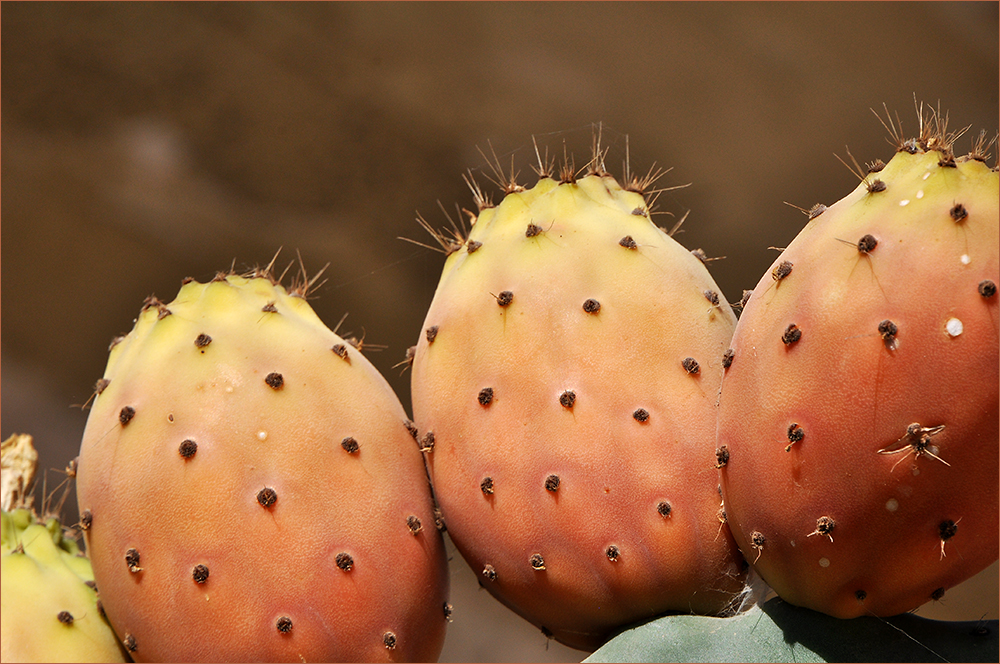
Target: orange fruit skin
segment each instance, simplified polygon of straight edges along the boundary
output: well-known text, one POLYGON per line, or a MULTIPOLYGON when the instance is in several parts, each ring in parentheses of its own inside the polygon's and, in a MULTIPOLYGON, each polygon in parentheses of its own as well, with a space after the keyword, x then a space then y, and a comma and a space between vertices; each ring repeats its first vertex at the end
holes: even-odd
POLYGON ((736 320, 725 299, 713 306, 704 293, 717 288, 701 262, 635 210, 646 205, 640 195, 623 191, 611 177, 589 176, 572 185, 543 179, 533 190, 508 195, 498 208, 482 212, 470 236, 482 246, 456 251, 449 258, 416 348, 413 369, 414 418, 423 435, 433 431, 435 443, 427 456, 437 497, 451 538, 484 587, 500 601, 561 642, 580 649, 594 649, 621 627, 668 612, 719 613, 742 587, 744 568, 730 535, 717 518, 720 503, 714 459, 715 408, 723 355, 736 320), (699 373, 689 373, 682 363, 691 356, 699 363, 699 373), (556 491, 545 488, 550 475, 560 478, 556 491), (637 245, 632 250, 619 242, 627 233, 637 245), (670 502, 669 517, 657 511, 663 501, 670 502), (510 303, 500 305, 503 291, 514 294, 510 303), (561 402, 566 391, 575 395, 571 405, 561 402), (525 233, 529 223, 537 223, 540 233, 525 233))
POLYGON ((843 618, 871 614, 889 616, 912 610, 990 565, 998 556, 998 297, 980 295, 980 282, 998 283, 998 174, 976 160, 959 160, 957 167, 939 166, 940 153, 899 154, 876 176, 887 185, 884 191, 870 193, 864 185, 809 222, 760 280, 741 317, 733 339, 734 359, 723 380, 717 435, 731 457, 720 473, 729 526, 747 559, 785 601, 843 618), (770 273, 786 261, 793 270, 779 282, 770 273), (878 242, 867 254, 856 246, 868 234, 878 242), (824 534, 816 527, 820 517, 832 518, 836 526, 824 534), (802 335, 788 344, 781 338, 792 323, 802 335), (878 326, 887 319, 895 325, 896 334, 884 335, 878 326), (788 428, 797 424, 803 437, 792 444, 788 428), (920 424, 920 435, 907 435, 910 424, 920 424))
POLYGON ((444 643, 448 581, 443 539, 437 529, 424 461, 404 424, 405 414, 391 388, 361 354, 348 346, 346 359, 330 349, 344 341, 322 325, 303 299, 291 297, 267 280, 229 277, 228 281, 185 285, 163 318, 156 308, 143 311, 134 331, 113 349, 105 378, 111 380, 95 402, 82 443, 77 481, 79 506, 91 516, 85 539, 105 612, 136 661, 436 661, 444 643), (125 555, 135 548, 140 570, 130 572, 125 555), (257 494, 269 487, 277 498, 265 507, 257 494), (198 449, 187 458, 181 453, 183 441, 195 441, 198 449), (277 390, 264 379, 276 371, 283 375, 277 390), (193 578, 199 564, 210 571, 202 584, 193 578), (350 570, 336 564, 342 552, 352 556, 350 570), (340 442, 350 435, 359 448, 349 453, 340 442), (127 405, 135 414, 124 426, 119 415, 127 405), (418 517, 421 527, 414 535, 407 518, 418 517), (392 649, 385 644, 388 631, 395 637, 392 649), (271 302, 276 312, 261 310, 271 302))

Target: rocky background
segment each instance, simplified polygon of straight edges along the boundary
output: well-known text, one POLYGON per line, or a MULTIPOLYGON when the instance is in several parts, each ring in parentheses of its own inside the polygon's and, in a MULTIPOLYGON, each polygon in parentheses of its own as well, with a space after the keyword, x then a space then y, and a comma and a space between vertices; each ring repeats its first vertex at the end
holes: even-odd
MULTIPOLYGON (((869 109, 897 111, 907 132, 918 129, 913 98, 951 112, 952 127, 973 126, 955 149, 966 151, 980 128, 993 135, 998 129, 998 12, 996 3, 377 3, 135 3, 4 3, 2 10, 2 432, 31 432, 41 451, 41 468, 62 469, 78 448, 93 384, 102 374, 110 338, 128 331, 146 295, 171 300, 185 275, 206 281, 218 270, 266 264, 280 247, 279 266, 300 256, 311 272, 330 264, 313 306, 330 327, 349 314, 340 331, 363 335, 372 360, 409 404, 409 375, 393 367, 417 339, 444 257, 398 238, 429 239, 413 220, 418 212, 436 226, 448 223, 437 205, 474 207, 460 176, 470 168, 488 188, 485 152, 534 182, 532 137, 552 154, 575 153, 578 165, 588 160, 593 123, 602 123, 609 165, 620 174, 627 144, 632 170, 671 166, 663 185, 692 184, 659 197, 660 225, 669 226, 690 210, 678 241, 724 259, 710 263, 715 279, 732 302, 754 283, 806 220, 793 205, 831 204, 856 187, 857 179, 834 156, 889 160, 888 134, 869 109)), ((552 642, 479 590, 471 572, 457 556, 452 567, 454 614, 443 661, 572 661, 585 655, 552 642)), ((997 565, 922 612, 946 618, 997 618, 997 565)))

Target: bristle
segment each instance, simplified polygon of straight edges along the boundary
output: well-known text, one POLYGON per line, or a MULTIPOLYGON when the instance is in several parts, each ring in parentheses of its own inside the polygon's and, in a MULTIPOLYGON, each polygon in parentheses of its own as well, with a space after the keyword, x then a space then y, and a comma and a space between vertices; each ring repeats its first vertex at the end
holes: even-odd
MULTIPOLYGON (((916 137, 906 138, 898 114, 893 118, 888 109, 887 105, 883 103, 886 116, 885 120, 871 108, 873 112, 890 135, 887 139, 897 152, 906 152, 913 154, 930 151, 936 151, 942 154, 938 164, 943 167, 951 167, 956 165, 954 145, 971 127, 971 124, 955 131, 948 131, 949 113, 941 111, 939 101, 936 107, 925 106, 923 102, 918 102, 914 94, 914 105, 918 120, 918 129, 916 137)), ((988 157, 987 151, 996 139, 987 142, 985 131, 981 131, 973 141, 973 150, 960 160, 974 159, 985 162, 988 157)), ((875 169, 869 168, 869 172, 875 172, 875 169)), ((883 163, 879 160, 873 164, 883 163)))
POLYGON ((488 166, 493 173, 493 177, 485 176, 501 189, 505 195, 520 192, 526 189, 522 186, 516 183, 516 179, 519 172, 514 172, 514 158, 512 152, 510 170, 505 173, 491 142, 487 141, 492 155, 492 159, 485 154, 481 149, 477 148, 480 153, 486 161, 488 166))
POLYGON ((987 134, 985 129, 980 131, 978 135, 973 141, 973 145, 971 150, 965 158, 980 161, 984 163, 990 158, 989 150, 997 140, 1000 135, 996 135, 987 141, 987 134))
POLYGON ((858 177, 862 184, 864 184, 869 193, 875 193, 883 191, 887 188, 885 184, 881 179, 869 179, 869 174, 860 165, 846 145, 845 149, 853 165, 849 165, 846 161, 835 154, 835 157, 854 174, 858 177))
POLYGON ((566 143, 564 139, 563 146, 563 161, 559 171, 559 179, 562 184, 570 184, 575 183, 579 175, 575 167, 575 161, 573 156, 567 153, 566 143))
POLYGON ((416 219, 417 223, 436 241, 439 247, 435 247, 403 236, 397 238, 434 251, 443 253, 447 256, 453 253, 462 247, 467 236, 464 232, 464 223, 460 232, 451 217, 445 213, 453 228, 439 231, 435 229, 424 218, 418 211, 416 219))
POLYGON ((657 167, 655 161, 644 176, 640 177, 634 174, 626 173, 626 181, 623 187, 626 190, 634 192, 644 196, 650 193, 652 185, 672 169, 664 169, 657 167))
POLYGON ((553 177, 555 165, 555 157, 550 159, 547 146, 546 146, 544 159, 539 150, 535 137, 533 135, 532 140, 538 164, 532 167, 540 179, 553 177))
POLYGON ((285 277, 288 272, 292 267, 294 265, 294 261, 291 261, 286 267, 279 276, 275 278, 273 274, 268 275, 273 284, 283 283, 285 277))
POLYGON ((624 184, 623 188, 627 189, 628 183, 632 181, 633 176, 631 172, 629 138, 627 134, 625 136, 625 157, 623 161, 623 179, 622 181, 624 184))
POLYGON ((330 263, 328 263, 310 278, 307 273, 301 253, 297 251, 297 255, 299 264, 299 271, 297 275, 293 276, 288 291, 289 295, 304 299, 308 299, 311 292, 326 283, 326 280, 319 281, 320 278, 329 267, 330 263))
POLYGON ((476 182, 471 170, 461 176, 471 191, 476 205, 479 212, 489 208, 495 207, 488 194, 484 193, 480 185, 476 182))
POLYGON ((916 140, 922 150, 927 150, 929 144, 935 137, 937 132, 938 124, 935 120, 934 109, 930 108, 929 115, 925 115, 923 102, 918 102, 914 93, 914 104, 918 117, 918 134, 916 140))
POLYGON ((244 276, 247 278, 265 278, 270 280, 273 284, 277 285, 274 276, 274 267, 283 247, 279 247, 268 264, 264 267, 256 266, 246 274, 244 276))
POLYGON ((603 134, 603 123, 597 123, 593 130, 591 154, 591 158, 586 167, 586 174, 591 175, 604 176, 609 174, 605 166, 605 158, 609 148, 601 146, 603 134))
POLYGON ((894 122, 886 104, 882 103, 886 113, 886 121, 883 121, 881 117, 874 109, 870 109, 886 130, 890 135, 886 140, 893 146, 894 150, 898 152, 904 150, 905 141, 901 122, 897 112, 895 122, 894 122))
POLYGON ((684 222, 687 218, 690 213, 690 210, 686 210, 684 214, 675 224, 668 233, 669 236, 672 237, 677 233, 684 222))

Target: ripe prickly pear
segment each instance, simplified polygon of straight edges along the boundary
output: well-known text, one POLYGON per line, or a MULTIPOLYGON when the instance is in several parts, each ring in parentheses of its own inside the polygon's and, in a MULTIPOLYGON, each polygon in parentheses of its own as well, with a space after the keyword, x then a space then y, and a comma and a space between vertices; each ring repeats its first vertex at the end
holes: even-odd
POLYGON ((482 205, 468 238, 439 238, 450 252, 415 352, 412 378, 413 406, 439 503, 452 540, 490 593, 558 641, 579 649, 592 649, 625 624, 673 611, 713 614, 724 610, 742 586, 742 565, 727 529, 718 521, 719 499, 716 472, 707 465, 713 454, 717 392, 735 317, 702 262, 649 220, 649 203, 640 192, 650 181, 634 179, 624 188, 604 170, 599 149, 587 175, 578 179, 566 168, 560 182, 540 163, 541 178, 530 190, 505 180, 506 196, 498 206, 482 205))
POLYGON ((94 579, 89 560, 81 553, 75 541, 65 535, 56 515, 40 519, 30 507, 30 487, 37 458, 29 435, 13 436, 3 443, 3 509, 0 513, 0 638, 0 659, 5 662, 123 662, 128 661, 114 633, 102 613, 94 585, 94 579))
POLYGON ((892 615, 911 610, 986 567, 998 558, 998 225, 998 173, 985 164, 984 133, 969 156, 954 158, 945 119, 939 113, 923 118, 920 138, 898 141, 899 152, 886 164, 875 162, 854 192, 828 208, 814 207, 807 224, 755 287, 736 329, 731 365, 723 378, 717 442, 730 458, 721 471, 725 509, 738 544, 765 580, 788 602, 845 618, 867 614, 892 615))
POLYGON ((96 579, 109 618, 135 660, 420 661, 437 659, 443 643, 448 608, 446 561, 441 534, 437 532, 426 470, 397 396, 367 359, 322 323, 305 301, 305 285, 286 292, 265 269, 244 277, 224 274, 205 284, 187 280, 171 304, 148 300, 132 332, 114 344, 82 442, 78 476, 78 504, 96 579))

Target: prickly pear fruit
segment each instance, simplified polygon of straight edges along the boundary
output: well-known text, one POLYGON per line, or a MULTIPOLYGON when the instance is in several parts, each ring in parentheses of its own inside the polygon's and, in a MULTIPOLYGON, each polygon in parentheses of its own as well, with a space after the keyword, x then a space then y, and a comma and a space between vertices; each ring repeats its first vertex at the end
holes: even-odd
POLYGON ((323 324, 306 302, 304 285, 287 292, 265 269, 246 276, 222 275, 205 284, 187 280, 172 303, 147 302, 132 331, 113 346, 82 441, 78 475, 78 500, 88 548, 107 615, 134 659, 169 661, 420 661, 437 659, 443 643, 447 614, 447 571, 442 535, 437 531, 426 470, 397 396, 368 360, 323 324))
POLYGON ((730 535, 718 520, 719 500, 716 471, 708 464, 714 451, 715 401, 735 317, 701 260, 649 221, 649 203, 639 191, 650 184, 635 178, 624 188, 604 170, 599 151, 586 176, 578 179, 564 169, 563 182, 552 178, 540 163, 542 177, 530 190, 505 180, 506 196, 496 208, 484 203, 464 244, 441 242, 451 249, 414 353, 412 383, 413 407, 442 514, 455 545, 492 595, 559 641, 580 649, 593 649, 624 624, 672 611, 716 613, 724 610, 741 587, 742 567, 730 535))
POLYGON ((829 208, 815 207, 807 224, 755 287, 736 329, 731 365, 723 378, 717 440, 729 459, 721 471, 723 495, 730 526, 746 557, 785 601, 839 617, 900 614, 941 596, 950 587, 977 573, 998 558, 998 242, 998 173, 985 164, 985 144, 981 137, 970 156, 954 158, 945 119, 938 113, 923 118, 920 138, 898 141, 899 150, 887 165, 876 161, 853 192, 829 208))
POLYGON ((3 443, 3 462, 4 503, 0 518, 0 659, 5 662, 124 662, 128 660, 115 635, 100 609, 89 561, 80 551, 75 541, 67 537, 58 517, 39 518, 31 508, 24 506, 37 458, 29 435, 13 436, 3 443), (30 469, 27 475, 23 474, 25 460, 30 469))

